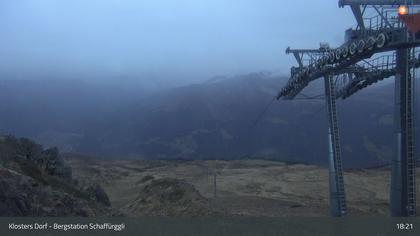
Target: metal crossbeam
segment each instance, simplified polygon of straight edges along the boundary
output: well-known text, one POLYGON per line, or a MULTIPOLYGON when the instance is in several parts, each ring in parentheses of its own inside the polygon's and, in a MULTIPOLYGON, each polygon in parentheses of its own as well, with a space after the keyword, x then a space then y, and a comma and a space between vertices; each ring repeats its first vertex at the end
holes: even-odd
MULTIPOLYGON (((361 22, 358 21, 359 27, 355 30, 351 29, 346 31, 347 39, 339 48, 320 51, 312 50, 306 50, 312 53, 317 52, 316 60, 312 60, 306 66, 302 62, 298 62, 300 68, 305 69, 300 71, 296 76, 293 72, 288 83, 280 90, 278 98, 282 97, 285 99, 292 99, 312 81, 334 73, 371 57, 375 54, 384 52, 393 51, 404 48, 410 48, 420 46, 420 34, 412 34, 409 38, 405 37, 406 32, 406 28, 403 22, 399 20, 397 8, 392 8, 380 6, 374 6, 374 10, 377 14, 376 18, 376 23, 372 23, 372 19, 363 19, 364 24, 368 28, 360 27, 361 22)), ((360 12, 363 18, 366 9, 360 12)), ((420 10, 419 6, 414 6, 411 8, 420 10)))
MULTIPOLYGON (((337 78, 337 80, 345 81, 340 84, 341 85, 336 87, 336 97, 339 98, 345 99, 357 92, 375 83, 390 77, 395 76, 397 72, 396 67, 396 59, 394 54, 388 55, 379 57, 369 61, 365 61, 361 63, 364 68, 369 72, 364 73, 360 73, 356 72, 352 74, 348 73, 346 78, 342 76, 337 78)), ((420 62, 419 58, 412 58, 409 62, 411 68, 420 68, 420 62)), ((419 52, 415 52, 415 55, 420 55, 419 52)))
POLYGON ((415 53, 413 49, 420 46, 420 33, 409 33, 405 24, 400 20, 398 7, 405 4, 409 6, 400 9, 409 9, 408 13, 416 11, 420 12, 420 0, 339 0, 339 7, 350 6, 358 26, 354 29, 349 29, 345 32, 346 40, 340 47, 333 49, 329 48, 311 49, 287 49, 285 53, 294 55, 299 66, 291 68, 291 76, 286 85, 279 91, 277 99, 282 98, 288 100, 294 99, 311 81, 321 78, 325 79, 325 96, 327 103, 328 129, 330 172, 330 204, 332 216, 342 216, 346 214, 346 208, 339 136, 335 103, 336 98, 346 98, 374 83, 395 75, 395 115, 394 119, 396 140, 395 154, 392 161, 391 190, 391 200, 390 207, 392 216, 416 216, 415 170, 416 166, 414 136, 414 78, 410 71, 420 67, 420 52, 415 53), (382 52, 397 52, 391 55, 383 55, 368 61, 368 59, 382 52), (376 14, 371 17, 367 12, 376 14))

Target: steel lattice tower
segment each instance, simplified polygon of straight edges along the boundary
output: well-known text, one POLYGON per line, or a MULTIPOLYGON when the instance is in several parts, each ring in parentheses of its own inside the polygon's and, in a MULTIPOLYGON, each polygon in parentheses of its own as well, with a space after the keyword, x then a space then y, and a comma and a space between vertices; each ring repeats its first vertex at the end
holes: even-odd
POLYGON ((343 216, 347 214, 338 124, 336 108, 336 98, 344 99, 372 84, 395 75, 395 107, 394 120, 395 146, 392 161, 390 201, 391 216, 416 216, 415 171, 416 166, 414 116, 415 108, 414 104, 415 84, 414 69, 420 66, 420 53, 416 49, 420 44, 420 22, 413 21, 420 21, 420 0, 339 0, 339 7, 350 6, 357 23, 357 27, 345 31, 345 43, 338 48, 332 49, 326 44, 322 44, 319 49, 287 49, 286 54, 293 53, 298 63, 298 67, 291 67, 291 77, 285 86, 279 92, 277 99, 282 98, 288 100, 293 99, 312 81, 324 77, 326 103, 328 119, 329 168, 330 204, 332 216, 343 216), (367 12, 374 13, 374 16, 368 16, 367 12))

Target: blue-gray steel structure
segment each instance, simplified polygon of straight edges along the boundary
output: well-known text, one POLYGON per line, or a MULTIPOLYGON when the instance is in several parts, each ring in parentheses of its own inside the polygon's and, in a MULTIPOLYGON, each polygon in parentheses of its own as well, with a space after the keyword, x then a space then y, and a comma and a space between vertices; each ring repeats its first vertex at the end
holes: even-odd
POLYGON ((397 52, 397 72, 395 78, 395 110, 394 119, 396 143, 392 160, 391 187, 390 199, 391 203, 390 207, 392 216, 415 216, 416 212, 415 179, 415 170, 416 166, 414 152, 414 130, 413 123, 414 119, 413 112, 413 82, 414 80, 410 72, 409 65, 409 58, 410 54, 409 49, 399 49, 397 52))
POLYGON ((343 216, 347 214, 347 209, 345 195, 343 174, 341 158, 341 152, 339 136, 339 129, 337 120, 336 103, 333 78, 330 74, 324 77, 328 122, 328 133, 329 167, 329 179, 331 215, 336 216, 343 216))
POLYGON ((395 76, 395 112, 394 117, 396 142, 392 162, 390 201, 391 216, 415 216, 416 212, 415 167, 416 169, 414 111, 414 94, 415 84, 414 69, 420 66, 420 54, 414 50, 420 45, 420 33, 410 33, 405 25, 400 19, 398 13, 398 6, 403 5, 409 6, 410 13, 420 9, 420 0, 405 1, 399 0, 339 0, 339 7, 349 6, 356 19, 357 27, 346 31, 344 44, 332 50, 327 44, 322 44, 319 49, 286 49, 286 54, 293 53, 298 63, 298 67, 291 67, 291 77, 285 86, 279 92, 277 99, 282 98, 288 100, 293 99, 312 81, 324 77, 328 120, 329 165, 330 187, 330 204, 332 216, 344 216, 347 212, 342 166, 340 143, 335 101, 338 97, 344 99, 372 84, 389 77, 395 76), (368 11, 375 13, 375 16, 366 17, 368 11), (379 55, 380 56, 370 60, 366 59, 379 55))

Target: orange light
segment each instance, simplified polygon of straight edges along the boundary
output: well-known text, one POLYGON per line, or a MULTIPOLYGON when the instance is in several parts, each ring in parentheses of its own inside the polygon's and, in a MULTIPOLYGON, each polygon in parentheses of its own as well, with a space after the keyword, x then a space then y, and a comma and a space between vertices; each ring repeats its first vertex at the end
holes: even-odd
POLYGON ((400 15, 404 15, 408 14, 408 7, 404 5, 401 5, 398 10, 398 11, 400 15))

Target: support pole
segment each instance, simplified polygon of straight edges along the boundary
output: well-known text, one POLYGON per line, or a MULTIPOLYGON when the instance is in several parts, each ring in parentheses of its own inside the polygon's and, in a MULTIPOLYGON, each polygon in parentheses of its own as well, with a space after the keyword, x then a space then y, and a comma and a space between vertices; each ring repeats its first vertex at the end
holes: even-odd
POLYGON ((391 215, 397 217, 416 216, 415 173, 414 140, 413 115, 413 80, 409 68, 409 49, 398 49, 396 52, 396 68, 397 72, 395 78, 395 109, 394 120, 396 144, 392 161, 390 204, 391 215))
POLYGON ((327 110, 328 120, 328 134, 329 156, 329 181, 330 201, 330 205, 331 215, 336 217, 340 217, 346 215, 347 213, 344 185, 342 165, 341 158, 341 152, 339 136, 339 131, 337 121, 337 117, 335 95, 333 79, 331 75, 324 77, 325 83, 325 89, 327 110))

